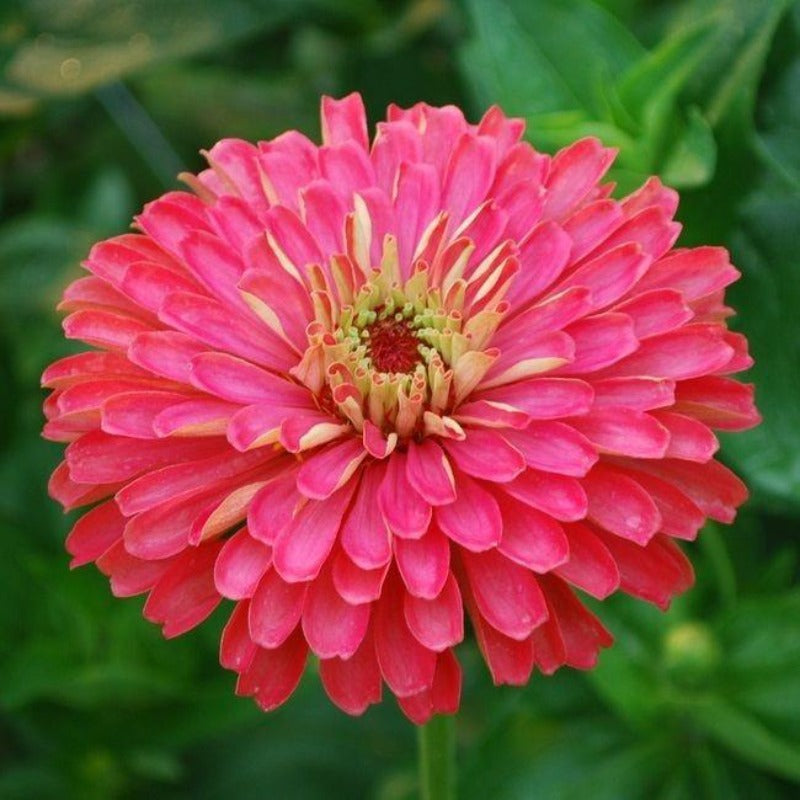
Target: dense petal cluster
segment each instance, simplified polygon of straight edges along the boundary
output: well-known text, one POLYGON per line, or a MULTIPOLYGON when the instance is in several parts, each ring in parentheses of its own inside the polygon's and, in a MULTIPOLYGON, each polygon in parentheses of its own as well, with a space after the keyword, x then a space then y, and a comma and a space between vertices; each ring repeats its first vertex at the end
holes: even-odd
POLYGON ((740 430, 758 422, 750 387, 728 377, 751 365, 743 336, 727 330, 724 288, 739 276, 721 248, 675 249, 677 195, 654 178, 620 201, 602 181, 615 153, 589 137, 549 157, 520 140, 524 125, 493 108, 474 126, 454 107, 391 108, 370 144, 360 96, 322 100, 322 147, 293 130, 268 142, 221 141, 206 154, 210 169, 184 178, 194 192, 171 192, 144 207, 133 232, 96 244, 85 263, 89 273, 64 291, 65 333, 97 348, 63 359, 45 371, 47 438, 68 443, 65 459, 52 476, 50 491, 67 509, 92 504, 68 536, 74 566, 94 561, 120 597, 148 593, 144 614, 172 637, 198 625, 225 598, 236 602, 221 641, 221 663, 238 674, 237 691, 270 710, 288 699, 313 652, 326 692, 343 710, 356 715, 380 699, 384 684, 416 723, 458 707, 462 674, 453 649, 464 638, 466 615, 495 683, 525 684, 535 667, 548 674, 563 665, 589 669, 612 638, 576 595, 573 586, 599 599, 619 590, 664 607, 692 582, 692 568, 674 539, 692 540, 707 518, 729 523, 747 494, 741 482, 713 457, 719 445, 711 429, 740 430))

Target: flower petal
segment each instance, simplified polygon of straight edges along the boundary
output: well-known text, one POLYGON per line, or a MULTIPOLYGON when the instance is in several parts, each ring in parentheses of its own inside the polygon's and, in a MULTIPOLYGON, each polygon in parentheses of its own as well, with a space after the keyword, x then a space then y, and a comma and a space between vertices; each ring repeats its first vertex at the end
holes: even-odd
POLYGON ((311 650, 320 658, 349 658, 357 651, 366 634, 370 618, 370 603, 353 605, 345 601, 336 590, 330 568, 326 569, 309 586, 302 617, 302 629, 311 650))
POLYGON ((290 582, 299 582, 314 579, 330 553, 339 531, 342 519, 355 489, 355 482, 351 481, 323 501, 310 500, 296 512, 293 518, 283 530, 279 532, 274 541, 273 560, 275 568, 284 579, 290 582))
POLYGON ((412 633, 423 646, 436 652, 442 652, 460 643, 464 636, 464 612, 460 593, 457 582, 451 573, 449 573, 440 593, 434 597, 426 599, 406 593, 404 599, 404 612, 406 621, 412 633))
POLYGON ((502 519, 498 503, 492 494, 479 483, 463 474, 458 474, 456 482, 458 494, 456 500, 450 504, 436 507, 436 520, 439 527, 450 539, 468 549, 476 552, 490 549, 499 543, 502 533, 502 519))

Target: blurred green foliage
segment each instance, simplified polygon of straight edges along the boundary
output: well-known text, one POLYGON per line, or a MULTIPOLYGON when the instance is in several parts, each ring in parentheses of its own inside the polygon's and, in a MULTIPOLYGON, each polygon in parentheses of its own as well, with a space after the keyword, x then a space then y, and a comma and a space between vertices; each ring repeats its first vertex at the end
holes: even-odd
POLYGON ((461 648, 467 678, 458 733, 463 798, 791 798, 800 792, 800 607, 797 530, 800 491, 800 3, 781 0, 234 0, 220 4, 206 0, 6 0, 0 8, 0 348, 0 798, 156 798, 367 797, 396 800, 415 796, 414 734, 390 702, 353 721, 331 707, 312 675, 286 707, 267 718, 232 694, 233 679, 216 665, 216 642, 225 612, 180 641, 165 642, 140 616, 140 601, 115 601, 92 568, 69 574, 61 543, 70 524, 45 497, 47 475, 58 460, 59 447, 40 441, 40 370, 67 350, 53 307, 92 241, 123 230, 141 204, 173 184, 179 168, 200 169, 199 149, 226 135, 266 139, 289 127, 316 133, 318 94, 361 90, 374 121, 388 102, 456 102, 476 117, 491 102, 527 119, 530 141, 551 150, 590 132, 621 148, 614 176, 625 191, 654 171, 682 190, 683 243, 724 243, 745 275, 730 295, 740 314, 736 324, 751 340, 764 425, 724 443, 724 458, 748 478, 754 498, 733 528, 709 527, 692 550, 698 585, 666 614, 625 598, 613 598, 598 610, 618 639, 593 673, 535 677, 526 690, 493 689, 471 644, 461 648))

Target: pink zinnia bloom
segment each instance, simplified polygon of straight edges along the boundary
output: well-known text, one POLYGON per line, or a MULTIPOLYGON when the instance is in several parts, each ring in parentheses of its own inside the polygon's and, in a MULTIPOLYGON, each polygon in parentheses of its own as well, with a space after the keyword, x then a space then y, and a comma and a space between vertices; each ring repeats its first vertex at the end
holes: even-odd
POLYGON ((615 154, 590 137, 549 156, 520 141, 524 124, 493 108, 474 126, 454 107, 390 108, 370 145, 362 102, 356 95, 322 102, 322 147, 294 130, 259 145, 223 139, 207 155, 210 169, 185 179, 195 193, 171 192, 144 207, 133 232, 96 244, 84 265, 91 272, 64 292, 65 334, 98 348, 62 359, 45 371, 47 438, 70 443, 49 488, 66 509, 94 503, 67 537, 73 565, 95 562, 119 597, 148 593, 144 614, 172 637, 199 625, 225 597, 236 602, 221 641, 221 663, 238 674, 237 692, 272 710, 297 687, 310 651, 319 659, 322 684, 336 705, 355 715, 380 699, 384 683, 415 723, 458 707, 462 674, 453 648, 464 638, 465 611, 495 683, 525 684, 535 666, 548 675, 562 665, 590 669, 612 638, 572 589, 603 599, 618 589, 663 607, 693 582, 692 568, 674 539, 692 540, 707 518, 729 523, 748 492, 714 456, 719 444, 711 429, 740 430, 758 422, 750 387, 728 377, 750 366, 744 337, 727 330, 723 292, 739 276, 722 248, 675 249, 677 195, 654 178, 623 200, 610 199, 612 185, 600 183, 615 154))

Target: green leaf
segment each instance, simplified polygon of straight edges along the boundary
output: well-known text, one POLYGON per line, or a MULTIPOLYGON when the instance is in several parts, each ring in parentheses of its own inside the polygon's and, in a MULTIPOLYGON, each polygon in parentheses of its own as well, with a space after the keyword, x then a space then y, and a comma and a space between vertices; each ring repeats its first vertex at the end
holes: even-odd
POLYGON ((739 310, 742 326, 749 339, 756 366, 745 377, 758 386, 757 401, 764 420, 756 429, 724 440, 725 451, 732 457, 751 485, 766 494, 796 507, 800 502, 800 413, 797 403, 800 392, 800 330, 795 309, 800 308, 800 285, 796 278, 797 265, 800 261, 800 248, 796 221, 800 216, 800 194, 779 195, 762 192, 750 199, 744 209, 732 246, 735 262, 744 270, 744 277, 731 291, 730 301, 739 310))
POLYGON ((717 150, 711 127, 697 108, 690 108, 684 133, 679 136, 659 172, 665 183, 678 188, 701 186, 708 182, 715 173, 717 150))
POLYGON ((29 34, 17 47, 5 70, 6 79, 17 88, 43 94, 75 94, 108 83, 156 62, 208 51, 268 27, 274 27, 305 7, 307 3, 288 0, 231 0, 222 4, 205 0, 140 0, 136 4, 120 0, 87 0, 78 4, 49 0, 24 5, 24 22, 29 34))
POLYGON ((788 779, 800 782, 800 746, 773 733, 752 716, 719 698, 686 699, 677 705, 690 714, 697 727, 726 749, 752 765, 774 772, 788 779))
POLYGON ((500 103, 507 112, 528 117, 562 111, 587 110, 595 119, 604 105, 601 89, 602 83, 615 79, 645 52, 629 31, 610 14, 588 0, 542 0, 534 3, 521 0, 468 0, 467 4, 475 33, 461 54, 463 67, 475 86, 481 104, 500 103))
POLYGON ((693 24, 700 16, 708 14, 715 21, 709 33, 708 46, 702 60, 694 67, 687 89, 687 99, 700 106, 712 127, 716 127, 739 102, 743 102, 746 115, 751 115, 756 90, 776 27, 794 0, 696 0, 682 4, 671 25, 671 30, 680 31, 693 24))

